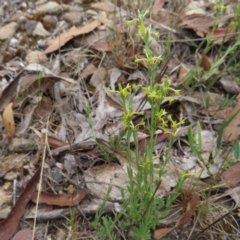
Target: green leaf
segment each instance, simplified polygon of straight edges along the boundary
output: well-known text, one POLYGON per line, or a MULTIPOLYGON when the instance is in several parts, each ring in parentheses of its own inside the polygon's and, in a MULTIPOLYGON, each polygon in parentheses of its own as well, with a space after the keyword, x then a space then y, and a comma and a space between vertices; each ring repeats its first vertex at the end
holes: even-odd
POLYGON ((199 152, 197 146, 196 148, 196 143, 193 135, 192 130, 190 127, 188 130, 188 139, 190 146, 192 150, 196 156, 196 157, 202 161, 203 160, 202 157, 199 152))
POLYGON ((239 160, 240 158, 240 141, 237 141, 234 146, 234 155, 236 160, 239 160))

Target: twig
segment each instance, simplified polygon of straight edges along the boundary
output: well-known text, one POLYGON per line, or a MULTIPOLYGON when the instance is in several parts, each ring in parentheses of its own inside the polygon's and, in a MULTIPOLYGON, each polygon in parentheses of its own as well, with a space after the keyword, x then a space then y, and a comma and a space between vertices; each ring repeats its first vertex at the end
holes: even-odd
POLYGON ((231 210, 219 218, 217 219, 205 228, 203 229, 197 234, 190 238, 189 240, 192 240, 197 239, 198 235, 199 236, 211 227, 222 220, 229 215, 235 210, 236 210, 240 209, 240 207, 236 207, 238 208, 235 208, 231 210))

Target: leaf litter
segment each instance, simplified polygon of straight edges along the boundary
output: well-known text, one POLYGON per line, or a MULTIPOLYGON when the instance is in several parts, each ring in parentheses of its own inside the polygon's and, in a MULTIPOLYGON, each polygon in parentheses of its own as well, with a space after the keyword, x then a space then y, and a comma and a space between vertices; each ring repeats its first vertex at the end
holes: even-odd
MULTIPOLYGON (((134 58, 143 56, 141 44, 135 35, 137 26, 128 29, 124 21, 137 17, 135 6, 143 1, 117 1, 96 2, 74 1, 24 2, 18 3, 14 9, 12 5, 1 6, 2 17, 0 31, 1 48, 0 55, 1 66, 0 71, 1 83, 0 87, 1 133, 0 151, 1 155, 0 172, 1 185, 0 224, 0 239, 11 239, 19 229, 14 239, 31 239, 31 235, 35 233, 35 239, 43 239, 45 234, 41 219, 56 219, 56 224, 49 223, 47 230, 47 237, 56 236, 62 231, 75 238, 99 237, 90 225, 84 224, 84 218, 97 214, 109 187, 111 191, 104 210, 108 214, 118 211, 122 201, 121 187, 127 189, 129 182, 127 171, 128 162, 125 150, 112 150, 108 145, 111 139, 117 142, 123 130, 122 109, 118 95, 108 91, 118 91, 118 84, 144 86, 148 85, 148 74, 143 63, 136 66, 134 58), (72 207, 80 219, 80 223, 72 232, 67 229, 68 221, 63 224, 62 216, 70 217, 68 206, 72 207), (48 153, 45 162, 40 196, 38 199, 36 187, 40 177, 40 168, 44 143, 48 153), (29 209, 27 205, 32 206, 39 205, 36 230, 29 219, 34 219, 35 209, 29 209), (100 144, 110 157, 107 159, 97 144, 100 144), (19 224, 24 218, 28 225, 19 224), (17 189, 12 186, 17 180, 17 189), (10 205, 15 195, 17 200, 10 205), (87 115, 88 107, 92 111, 87 115), (46 208, 44 203, 52 207, 46 208), (33 176, 26 186, 31 175, 33 176)), ((214 4, 201 1, 189 1, 183 7, 178 0, 171 6, 170 1, 154 0, 151 7, 152 18, 148 17, 144 20, 152 25, 154 30, 160 33, 160 39, 152 39, 151 46, 154 56, 167 54, 166 37, 171 33, 171 49, 175 48, 167 69, 160 80, 158 76, 163 66, 159 66, 154 79, 160 83, 165 78, 169 78, 172 87, 183 90, 179 96, 173 97, 174 103, 163 102, 162 106, 176 119, 185 119, 186 124, 179 133, 170 153, 171 162, 166 165, 166 172, 162 178, 156 196, 161 199, 168 196, 177 186, 180 175, 187 176, 183 189, 172 210, 180 212, 177 217, 170 215, 170 219, 163 219, 158 228, 152 231, 152 236, 158 239, 168 234, 172 240, 177 233, 184 240, 190 231, 198 232, 225 213, 227 208, 231 212, 233 202, 238 208, 239 158, 239 81, 236 81, 238 75, 224 64, 211 72, 219 54, 214 45, 231 44, 237 34, 234 25, 234 0, 215 22, 216 15, 211 13, 214 9, 214 4), (185 129, 193 128, 201 159, 194 154, 185 129), (212 50, 206 53, 200 45, 201 53, 194 50, 201 38, 207 38, 213 42, 212 50), (228 145, 227 153, 220 154, 218 149, 219 135, 222 143, 228 145), (205 209, 206 204, 210 208, 219 207, 218 215, 205 209), (201 123, 200 144, 196 125, 197 121, 201 123), (192 77, 196 84, 190 87, 188 78, 195 71, 192 77), (231 105, 225 101, 235 95, 235 99, 231 105), (204 191, 208 193, 208 198, 204 196, 204 191), (172 13, 173 7, 178 14, 172 13), (227 196, 229 204, 224 202, 227 196), (204 92, 202 86, 209 90, 204 92), (215 78, 219 81, 211 82, 215 78), (191 38, 193 43, 190 48, 191 38)), ((155 152, 157 156, 164 156, 170 136, 161 130, 155 133, 156 139, 155 152)), ((149 135, 145 133, 145 128, 138 132, 139 152, 144 155, 148 143, 149 135)), ((146 98, 139 90, 133 100, 133 108, 135 112, 146 98)), ((147 122, 151 109, 149 103, 145 102, 141 109, 144 113, 143 119, 147 122)), ((156 169, 164 161, 163 157, 154 160, 156 169)), ((216 233, 209 231, 208 236, 220 236, 216 233)), ((137 171, 134 160, 132 164, 133 172, 137 171)), ((224 223, 216 226, 225 229, 224 223)), ((132 141, 131 150, 136 149, 132 141)), ((135 122, 140 120, 137 116, 135 122)))

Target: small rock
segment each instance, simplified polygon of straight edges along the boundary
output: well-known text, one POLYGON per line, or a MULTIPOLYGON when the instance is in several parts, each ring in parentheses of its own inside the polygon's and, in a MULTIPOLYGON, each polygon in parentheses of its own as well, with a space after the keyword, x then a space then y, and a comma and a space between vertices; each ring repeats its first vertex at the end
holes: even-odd
POLYGON ((33 32, 33 35, 42 36, 40 37, 45 37, 50 36, 50 34, 43 26, 41 22, 38 22, 33 32))
POLYGON ((76 188, 71 184, 66 188, 68 194, 74 194, 76 192, 76 188))
POLYGON ((83 3, 82 0, 74 0, 73 2, 77 4, 82 4, 83 3))
POLYGON ((226 92, 232 94, 237 94, 235 95, 239 94, 240 90, 238 84, 234 81, 233 80, 231 77, 232 76, 225 76, 223 77, 219 80, 219 81, 223 88, 226 92))
POLYGON ((46 3, 48 1, 46 0, 39 0, 35 2, 35 5, 38 6, 46 3))
POLYGON ((100 2, 96 3, 93 3, 91 4, 91 8, 108 12, 115 12, 117 10, 117 6, 114 4, 110 2, 100 2))
POLYGON ((43 26, 48 30, 55 28, 57 24, 57 20, 56 17, 55 17, 51 15, 45 15, 43 19, 43 26))
POLYGON ((37 63, 42 64, 46 63, 48 59, 47 58, 46 54, 42 52, 38 51, 33 51, 29 53, 28 53, 25 58, 26 63, 28 64, 33 63, 37 63))
POLYGON ((10 196, 6 194, 6 192, 0 189, 0 209, 4 203, 9 203, 11 201, 11 197, 10 196))
POLYGON ((69 13, 65 13, 64 16, 64 21, 65 19, 68 23, 69 22, 74 25, 77 24, 81 24, 82 22, 83 17, 83 13, 75 12, 67 12, 69 13))
POLYGON ((64 166, 67 172, 69 177, 70 177, 75 173, 77 165, 76 160, 74 156, 74 155, 67 154, 65 157, 64 164, 64 166))
POLYGON ((16 172, 10 171, 12 172, 8 172, 4 177, 4 179, 8 181, 12 181, 17 178, 20 174, 16 172))
POLYGON ((52 169, 52 177, 55 182, 60 183, 62 180, 62 176, 63 178, 62 174, 61 174, 59 169, 55 167, 53 168, 52 169))
POLYGON ((36 12, 39 13, 57 13, 61 8, 61 6, 56 2, 50 1, 46 3, 38 6, 36 8, 36 12))
POLYGON ((73 12, 82 12, 85 10, 81 7, 77 6, 71 6, 64 4, 62 5, 61 5, 64 11, 73 12))
POLYGON ((6 181, 3 186, 3 189, 7 191, 11 191, 13 187, 13 186, 12 182, 8 181, 6 181))
POLYGON ((10 144, 9 145, 8 150, 11 152, 18 152, 18 153, 22 152, 26 152, 36 149, 36 145, 34 140, 29 139, 17 138, 13 138, 10 144))
POLYGON ((4 40, 9 39, 14 35, 17 27, 17 23, 15 22, 14 22, 7 24, 0 28, 0 40, 4 40))
POLYGON ((29 34, 30 33, 35 29, 35 28, 37 24, 37 21, 33 20, 28 20, 25 24, 25 28, 29 34))
POLYGON ((89 15, 97 15, 99 14, 95 11, 90 9, 86 11, 86 14, 89 15))
POLYGON ((7 217, 9 214, 11 210, 12 209, 8 206, 6 207, 5 207, 2 209, 0 209, 0 215, 2 219, 8 218, 7 217))
POLYGON ((26 12, 18 11, 20 12, 16 12, 13 16, 12 14, 11 21, 17 22, 21 21, 19 22, 23 21, 20 19, 25 19, 33 17, 28 13, 26 12))

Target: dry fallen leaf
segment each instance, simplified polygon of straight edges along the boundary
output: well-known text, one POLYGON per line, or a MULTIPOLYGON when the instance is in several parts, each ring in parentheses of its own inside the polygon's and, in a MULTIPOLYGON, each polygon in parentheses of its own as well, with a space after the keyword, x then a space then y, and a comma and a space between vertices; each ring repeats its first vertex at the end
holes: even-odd
POLYGON ((68 31, 61 34, 57 37, 49 42, 49 46, 48 47, 44 52, 46 54, 53 52, 57 50, 70 40, 75 37, 81 35, 86 34, 92 31, 97 27, 100 26, 100 22, 98 20, 94 20, 94 21, 87 24, 81 28, 79 29, 74 26, 68 30, 68 31))
POLYGON ((233 33, 233 30, 229 27, 221 29, 222 28, 216 28, 216 29, 213 34, 212 32, 212 28, 215 23, 218 27, 218 25, 226 23, 229 19, 233 18, 233 14, 227 14, 229 15, 219 17, 216 22, 212 19, 208 18, 208 17, 201 14, 196 13, 188 15, 184 15, 182 18, 182 22, 179 26, 185 29, 191 29, 195 31, 198 36, 202 37, 206 37, 207 34, 209 34, 209 37, 215 39, 214 43, 217 44, 221 44, 224 39, 224 42, 228 41, 233 35, 229 34, 226 38, 225 34, 233 33), (217 36, 220 38, 213 38, 217 36))
POLYGON ((91 45, 91 48, 95 49, 95 50, 107 52, 112 51, 113 47, 113 43, 111 41, 105 40, 101 40, 97 42, 95 42, 95 43, 91 45))
MULTIPOLYGON (((148 136, 143 139, 143 138, 138 141, 139 152, 142 154, 144 154, 146 151, 145 147, 149 145, 148 144, 150 140, 150 136, 148 136)), ((171 135, 167 133, 166 134, 161 132, 162 133, 155 133, 156 143, 157 144, 164 141, 165 140, 171 137, 171 135)), ((135 151, 135 146, 134 144, 130 149, 135 151)))
POLYGON ((14 79, 15 80, 11 81, 9 85, 4 89, 0 98, 0 111, 4 109, 13 99, 15 96, 17 92, 17 89, 20 78, 24 70, 21 70, 18 74, 14 79))
POLYGON ((24 229, 22 230, 21 230, 14 236, 12 240, 32 240, 32 234, 33 234, 32 230, 28 229, 24 229))
POLYGON ((220 28, 214 29, 216 30, 212 33, 211 29, 209 32, 210 36, 214 37, 214 44, 219 44, 219 45, 223 43, 223 42, 227 42, 230 38, 234 37, 234 32, 232 28, 230 27, 226 27, 228 28, 220 28))
POLYGON ((205 52, 202 52, 202 66, 205 71, 209 71, 211 68, 211 63, 205 52))
MULTIPOLYGON (((65 146, 68 144, 56 138, 49 136, 48 137, 48 143, 50 147, 57 148, 64 146, 65 146)), ((43 139, 41 140, 44 140, 45 136, 41 138, 43 139)))
POLYGON ((15 124, 13 116, 13 112, 12 109, 13 103, 9 103, 7 107, 5 109, 3 113, 3 121, 8 133, 8 137, 12 138, 15 134, 15 124))
POLYGON ((166 0, 155 0, 154 5, 153 5, 151 13, 153 14, 157 14, 162 8, 166 0))
POLYGON ((175 226, 175 228, 181 227, 182 226, 186 224, 194 214, 196 208, 198 204, 199 199, 197 194, 195 194, 191 197, 193 198, 188 202, 186 211, 185 212, 183 215, 178 221, 175 226))
MULTIPOLYGON (((109 199, 116 200, 122 200, 121 188, 125 188, 126 189, 129 183, 129 179, 128 177, 121 166, 117 164, 115 164, 109 163, 111 164, 106 164, 99 166, 98 166, 91 168, 84 172, 84 178, 86 182, 87 188, 98 197, 103 198, 105 197, 109 187, 111 187, 111 191, 109 195, 109 199)), ((128 195, 127 193, 126 191, 126 195, 128 195)))
POLYGON ((92 64, 92 63, 88 65, 83 71, 81 75, 81 78, 84 79, 85 79, 91 75, 95 72, 97 68, 92 64))
POLYGON ((195 194, 191 197, 193 198, 188 202, 186 211, 185 212, 182 216, 177 222, 174 227, 170 228, 168 228, 156 229, 154 232, 154 238, 159 239, 160 239, 173 230, 182 226, 186 224, 194 214, 196 208, 198 204, 199 199, 197 194, 195 194))
POLYGON ((173 227, 171 228, 166 228, 156 229, 154 232, 154 239, 160 239, 164 236, 165 236, 175 228, 173 227))
POLYGON ((237 104, 231 112, 226 119, 227 122, 232 116, 234 116, 237 112, 237 114, 231 122, 224 128, 223 133, 223 141, 227 142, 234 141, 235 141, 239 139, 240 121, 240 112, 237 111, 240 111, 240 94, 237 98, 237 104))
POLYGON ((240 182, 240 163, 237 163, 235 164, 230 167, 225 171, 223 172, 221 176, 222 176, 223 181, 227 183, 225 184, 229 187, 230 187, 234 186, 240 182))
MULTIPOLYGON (((65 206, 75 206, 79 204, 85 197, 87 193, 85 192, 80 192, 73 194, 60 194, 56 195, 44 192, 41 192, 40 194, 38 203, 40 204, 43 203, 50 205, 65 206)), ((36 193, 32 195, 31 202, 32 200, 35 204, 37 201, 37 192, 34 192, 36 193)))
POLYGON ((4 221, 0 222, 0 239, 3 240, 8 240, 12 237, 16 230, 18 226, 20 220, 25 211, 25 209, 28 203, 32 196, 36 191, 36 187, 38 183, 40 176, 41 169, 39 169, 32 178, 27 185, 25 189, 18 199, 7 218, 4 221))

